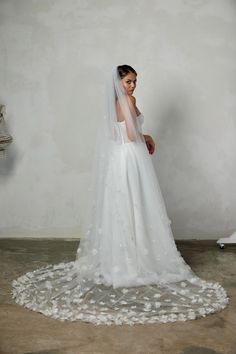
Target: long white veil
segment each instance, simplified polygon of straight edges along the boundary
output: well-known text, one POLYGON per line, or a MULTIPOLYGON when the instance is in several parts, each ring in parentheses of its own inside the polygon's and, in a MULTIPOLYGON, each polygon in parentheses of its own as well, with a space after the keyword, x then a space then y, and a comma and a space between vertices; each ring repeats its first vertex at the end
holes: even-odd
MULTIPOLYGON (((79 247, 77 251, 75 267, 85 276, 94 280, 95 274, 94 270, 98 268, 99 258, 100 236, 102 231, 101 227, 105 190, 106 192, 106 180, 111 160, 116 156, 117 165, 115 174, 120 172, 122 162, 117 155, 122 145, 128 143, 132 143, 138 145, 145 144, 145 140, 141 132, 140 125, 135 109, 123 87, 121 82, 121 78, 117 67, 114 67, 110 73, 109 71, 106 80, 105 114, 98 126, 96 138, 95 149, 90 178, 90 185, 88 191, 88 199, 86 219, 82 227, 82 232, 79 247), (121 130, 125 127, 128 139, 124 142, 124 137, 121 130), (118 114, 119 110, 120 116, 118 114)), ((119 189, 119 185, 114 185, 114 189, 119 189)), ((114 182, 118 179, 114 177, 114 182)), ((99 282, 98 278, 96 281, 99 282)))

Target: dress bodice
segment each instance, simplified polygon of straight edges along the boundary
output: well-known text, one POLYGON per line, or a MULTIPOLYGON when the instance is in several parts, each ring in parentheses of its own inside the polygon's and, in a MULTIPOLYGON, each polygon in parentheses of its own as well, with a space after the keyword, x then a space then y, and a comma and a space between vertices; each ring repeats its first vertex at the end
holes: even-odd
MULTIPOLYGON (((130 139, 128 138, 126 126, 125 120, 121 121, 118 121, 117 124, 118 129, 120 137, 121 137, 123 143, 131 142, 130 141, 130 139)), ((142 132, 142 125, 144 121, 144 117, 142 113, 141 113, 136 117, 137 121, 138 128, 140 132, 141 134, 142 132)))

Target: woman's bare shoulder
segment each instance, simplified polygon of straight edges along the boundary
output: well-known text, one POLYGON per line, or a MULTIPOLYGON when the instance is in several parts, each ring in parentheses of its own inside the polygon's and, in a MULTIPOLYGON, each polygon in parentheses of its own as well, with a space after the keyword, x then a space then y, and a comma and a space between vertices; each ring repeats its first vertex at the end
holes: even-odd
POLYGON ((129 96, 130 101, 135 110, 138 116, 140 113, 140 112, 137 106, 136 105, 136 98, 133 96, 129 96))
POLYGON ((133 96, 128 96, 129 100, 130 99, 134 106, 136 105, 136 98, 133 96))
MULTIPOLYGON (((137 115, 141 113, 140 112, 136 105, 136 98, 133 96, 128 96, 127 99, 128 103, 130 106, 131 107, 135 109, 137 115)), ((120 121, 124 121, 125 119, 125 118, 121 109, 119 102, 117 100, 116 104, 117 114, 117 120, 120 121)))

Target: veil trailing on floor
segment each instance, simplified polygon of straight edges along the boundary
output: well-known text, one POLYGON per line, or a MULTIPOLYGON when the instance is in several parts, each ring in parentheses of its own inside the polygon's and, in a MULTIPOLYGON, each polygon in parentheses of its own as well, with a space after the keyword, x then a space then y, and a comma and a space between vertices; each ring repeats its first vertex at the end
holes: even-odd
POLYGON ((142 133, 143 115, 137 115, 133 106, 123 88, 116 66, 109 75, 106 84, 106 114, 98 126, 88 197, 87 214, 75 260, 67 263, 51 264, 23 275, 12 282, 12 294, 18 304, 56 319, 73 321, 81 320, 97 324, 129 324, 183 321, 198 318, 225 308, 228 302, 228 297, 223 287, 219 283, 201 280, 185 262, 176 247, 158 181, 142 133))

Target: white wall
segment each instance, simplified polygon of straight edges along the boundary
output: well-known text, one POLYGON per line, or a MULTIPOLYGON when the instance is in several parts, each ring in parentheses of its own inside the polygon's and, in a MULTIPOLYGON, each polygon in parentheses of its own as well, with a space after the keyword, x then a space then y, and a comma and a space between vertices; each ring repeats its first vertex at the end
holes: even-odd
POLYGON ((51 0, 37 1, 1 0, 0 5, 0 103, 7 106, 7 123, 14 140, 8 151, 8 158, 0 161, 0 225, 1 237, 79 237, 86 204, 87 186, 96 128, 103 114, 104 77, 107 69, 113 65, 130 64, 138 71, 138 84, 135 94, 138 106, 145 116, 144 133, 151 134, 156 142, 156 152, 152 157, 163 193, 175 238, 216 238, 220 235, 227 235, 236 228, 236 115, 236 84, 235 80, 236 58, 236 2, 229 0, 116 0, 51 0))

